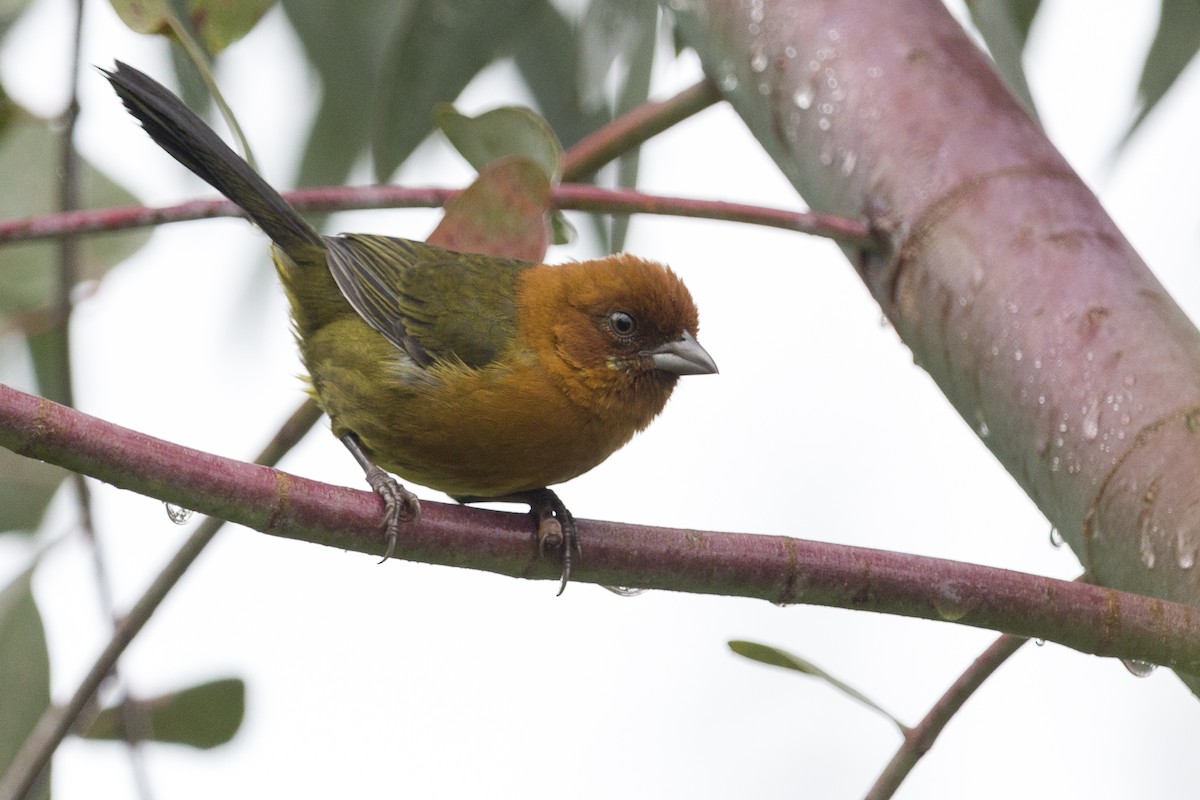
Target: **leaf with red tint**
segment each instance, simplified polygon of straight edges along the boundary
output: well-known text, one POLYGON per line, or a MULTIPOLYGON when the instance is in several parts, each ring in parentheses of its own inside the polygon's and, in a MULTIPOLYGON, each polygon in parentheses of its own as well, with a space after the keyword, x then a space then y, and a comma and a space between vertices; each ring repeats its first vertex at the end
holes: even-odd
POLYGON ((529 158, 513 157, 496 161, 484 169, 474 183, 446 205, 444 218, 428 238, 429 243, 455 250, 534 261, 543 259, 550 240, 549 207, 551 188, 543 168, 529 158))

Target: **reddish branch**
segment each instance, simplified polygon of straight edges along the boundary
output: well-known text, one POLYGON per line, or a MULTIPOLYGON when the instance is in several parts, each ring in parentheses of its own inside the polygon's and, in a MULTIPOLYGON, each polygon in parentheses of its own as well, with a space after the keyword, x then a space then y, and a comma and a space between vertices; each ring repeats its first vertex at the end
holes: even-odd
MULTIPOLYGON (((640 213, 714 219, 776 227, 826 237, 857 248, 872 246, 871 230, 866 222, 833 215, 790 211, 732 203, 650 195, 630 190, 609 190, 588 185, 564 184, 553 189, 552 203, 555 209, 620 214, 640 213)), ((110 232, 183 221, 218 217, 245 216, 231 201, 214 199, 193 201, 168 207, 148 208, 137 206, 76 211, 0 221, 0 244, 56 238, 71 234, 110 232)), ((349 210, 385 208, 440 207, 459 193, 456 189, 378 186, 370 187, 328 187, 298 190, 283 195, 301 211, 319 213, 349 210)))
MULTIPOLYGON (((0 798, 25 798, 47 767, 54 752, 72 728, 87 728, 78 724, 101 685, 114 668, 122 654, 148 622, 161 603, 225 523, 219 518, 209 517, 200 524, 133 606, 120 618, 109 641, 69 699, 61 705, 51 705, 44 713, 13 759, 8 771, 0 776, 0 798)), ((297 409, 259 456, 256 463, 273 465, 292 449, 320 418, 322 413, 313 400, 309 398, 297 409)))
POLYGON ((599 129, 577 143, 565 156, 563 166, 563 179, 570 181, 578 180, 595 172, 619 156, 639 146, 647 140, 720 100, 720 95, 711 81, 707 79, 673 97, 662 102, 648 102, 599 129))
POLYGON ((931 748, 945 727, 962 706, 995 671, 1028 640, 1019 636, 1004 635, 991 644, 954 683, 931 709, 917 726, 905 729, 905 740, 863 800, 885 800, 891 797, 918 762, 931 748))
MULTIPOLYGON (((805 603, 945 620, 1054 641, 1088 653, 1138 659, 1200 672, 1200 610, 1103 588, 976 565, 783 537, 694 531, 581 520, 580 531, 588 557, 572 578, 606 584, 758 598, 782 604, 805 603)), ((165 442, 0 385, 0 445, 131 490, 268 533, 376 555, 383 550, 381 500, 372 493, 336 487, 165 442)), ((527 516, 425 502, 422 524, 406 528, 396 556, 420 562, 481 569, 516 577, 556 579, 555 559, 538 559, 527 516)))
POLYGON ((615 214, 648 214, 713 219, 779 228, 828 238, 856 249, 873 249, 877 244, 867 221, 834 215, 792 211, 719 201, 705 201, 650 195, 631 190, 605 189, 584 184, 567 184, 556 187, 552 201, 557 208, 615 214))
MULTIPOLYGON (((869 214, 892 244, 854 264, 895 329, 959 412, 1066 539, 1096 582, 1200 607, 1200 345, 1200 334, 1121 234, 1095 197, 1007 88, 991 62, 938 0, 766 0, 754 3, 704 0, 680 4, 675 14, 683 39, 697 49, 708 73, 718 78, 724 94, 812 209, 842 215, 869 214)), ((1200 692, 1200 677, 1185 677, 1194 692, 1200 692)))

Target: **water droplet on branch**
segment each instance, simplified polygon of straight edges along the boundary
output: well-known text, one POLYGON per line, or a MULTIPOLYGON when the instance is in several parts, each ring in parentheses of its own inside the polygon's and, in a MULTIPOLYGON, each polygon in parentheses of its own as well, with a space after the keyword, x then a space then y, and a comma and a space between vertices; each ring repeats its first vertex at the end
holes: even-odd
POLYGON ((1121 659, 1122 663, 1130 673, 1136 677, 1143 678, 1147 677, 1157 669, 1157 665, 1146 661, 1134 659, 1121 659))
POLYGON ((193 510, 187 509, 175 504, 169 503, 164 503, 167 514, 171 522, 177 525, 184 525, 191 519, 194 514, 193 510))
POLYGON ((793 101, 797 108, 801 110, 807 110, 812 106, 815 93, 815 88, 811 83, 807 83, 796 91, 793 97, 793 101))

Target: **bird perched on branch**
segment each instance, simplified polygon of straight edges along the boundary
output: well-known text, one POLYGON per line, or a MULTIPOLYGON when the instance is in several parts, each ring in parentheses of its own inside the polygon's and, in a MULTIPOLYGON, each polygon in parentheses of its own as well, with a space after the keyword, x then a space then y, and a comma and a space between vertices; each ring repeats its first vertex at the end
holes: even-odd
POLYGON ((119 62, 105 74, 129 111, 164 150, 243 209, 273 242, 272 255, 291 307, 296 338, 316 398, 330 418, 333 431, 363 467, 369 483, 385 502, 389 558, 403 522, 419 519, 418 499, 386 472, 446 493, 460 502, 495 500, 528 503, 538 520, 538 548, 561 544, 563 567, 560 594, 579 546, 573 517, 549 487, 590 471, 660 414, 680 375, 716 373, 716 364, 697 341, 698 317, 694 302, 681 280, 665 266, 627 255, 554 266, 447 250, 417 241, 366 234, 321 235, 173 93, 140 71, 119 62))

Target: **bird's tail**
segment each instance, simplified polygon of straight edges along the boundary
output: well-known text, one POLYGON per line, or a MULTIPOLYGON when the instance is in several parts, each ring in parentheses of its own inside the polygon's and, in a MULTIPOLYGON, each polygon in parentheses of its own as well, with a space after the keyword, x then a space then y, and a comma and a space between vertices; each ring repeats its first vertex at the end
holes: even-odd
POLYGON ((295 258, 299 253, 314 247, 323 247, 320 234, 242 158, 229 148, 205 122, 164 86, 140 71, 118 61, 113 71, 102 70, 130 113, 137 118, 154 141, 177 160, 236 204, 286 253, 295 258))

